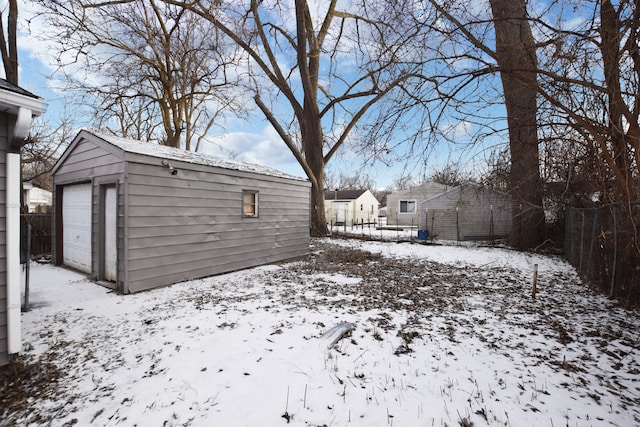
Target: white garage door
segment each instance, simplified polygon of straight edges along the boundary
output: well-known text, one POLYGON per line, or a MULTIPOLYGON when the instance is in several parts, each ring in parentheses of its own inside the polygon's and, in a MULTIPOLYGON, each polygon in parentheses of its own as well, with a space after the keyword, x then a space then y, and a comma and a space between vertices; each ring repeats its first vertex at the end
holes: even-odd
POLYGON ((68 185, 63 188, 63 210, 62 215, 63 221, 63 260, 64 264, 84 272, 91 273, 91 191, 92 187, 91 184, 68 185))

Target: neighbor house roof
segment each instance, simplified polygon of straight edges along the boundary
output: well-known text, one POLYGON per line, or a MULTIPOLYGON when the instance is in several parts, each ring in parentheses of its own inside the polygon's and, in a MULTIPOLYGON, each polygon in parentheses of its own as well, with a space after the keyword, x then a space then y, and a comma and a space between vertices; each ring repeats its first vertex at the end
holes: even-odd
POLYGON ((305 181, 307 179, 285 173, 273 168, 265 166, 240 162, 232 160, 222 159, 212 155, 188 151, 176 148, 161 145, 149 142, 123 138, 90 130, 82 130, 75 139, 74 142, 82 139, 83 133, 90 135, 127 152, 152 157, 189 163, 216 167, 225 169, 241 171, 295 180, 305 181))
POLYGON ((359 198, 363 194, 367 191, 366 189, 364 190, 325 190, 325 200, 355 200, 359 198))

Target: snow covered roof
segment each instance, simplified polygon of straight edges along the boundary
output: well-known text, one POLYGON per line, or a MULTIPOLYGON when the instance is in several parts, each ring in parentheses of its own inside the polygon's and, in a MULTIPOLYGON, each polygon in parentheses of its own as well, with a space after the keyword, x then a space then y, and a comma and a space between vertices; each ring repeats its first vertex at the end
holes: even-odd
POLYGON ((82 132, 88 133, 97 138, 121 149, 126 152, 158 158, 202 165, 217 167, 225 169, 241 171, 282 178, 304 181, 307 179, 291 175, 270 167, 223 159, 214 156, 201 153, 193 152, 143 141, 123 138, 98 132, 91 130, 83 130, 82 132))

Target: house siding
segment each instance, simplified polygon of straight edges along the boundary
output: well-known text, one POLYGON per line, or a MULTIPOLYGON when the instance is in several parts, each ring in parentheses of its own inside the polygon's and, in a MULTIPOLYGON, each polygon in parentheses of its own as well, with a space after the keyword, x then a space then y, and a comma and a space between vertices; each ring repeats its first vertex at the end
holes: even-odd
POLYGON ((431 182, 427 182, 422 185, 405 190, 392 193, 387 196, 387 222, 389 225, 412 226, 420 228, 424 225, 420 223, 420 204, 424 201, 440 194, 446 191, 449 187, 445 185, 431 182), (399 204, 401 200, 412 200, 416 201, 416 212, 412 214, 399 212, 399 204))
MULTIPOLYGON (((377 221, 378 215, 379 202, 368 189, 354 200, 346 199, 325 199, 325 214, 327 222, 331 224, 338 224, 338 210, 344 210, 344 215, 347 225, 351 225, 362 222, 372 222, 377 221), (363 208, 361 211, 361 205, 363 208)), ((330 196, 332 191, 328 191, 330 196)))
POLYGON ((16 353, 20 351, 21 344, 20 307, 20 270, 19 216, 20 168, 18 152, 21 138, 25 138, 31 120, 44 112, 42 101, 39 97, 3 79, 0 79, 0 111, 0 189, 0 366, 10 362, 9 352, 16 353), (8 184, 14 186, 7 192, 8 184), (12 175, 7 180, 7 171, 12 175), (7 201, 15 205, 7 205, 7 201), (11 307, 6 306, 10 303, 11 307))
POLYGON ((483 240, 491 238, 502 238, 508 236, 511 224, 511 201, 508 195, 486 188, 474 185, 463 185, 425 201, 420 204, 420 228, 426 227, 430 232, 431 236, 446 240, 483 240))
POLYGON ((127 179, 128 197, 127 214, 128 287, 124 292, 135 292, 180 281, 222 273, 294 257, 307 253, 309 244, 309 183, 235 171, 174 162, 179 175, 171 176, 165 167, 140 163, 128 162, 127 167, 127 179), (242 218, 242 190, 258 190, 258 218, 242 218))
POLYGON ((379 203, 375 196, 368 190, 359 197, 359 198, 354 201, 354 218, 356 222, 372 222, 377 221, 379 205, 379 203))
POLYGON ((7 301, 6 251, 6 158, 7 149, 9 142, 9 123, 16 119, 6 114, 0 113, 0 365, 7 364, 9 360, 8 349, 7 301))

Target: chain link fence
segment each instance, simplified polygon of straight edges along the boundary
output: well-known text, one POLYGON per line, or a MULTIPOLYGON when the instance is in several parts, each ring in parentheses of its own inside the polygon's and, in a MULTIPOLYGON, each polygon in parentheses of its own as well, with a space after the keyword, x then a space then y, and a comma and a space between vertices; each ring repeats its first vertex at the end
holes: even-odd
POLYGON ((567 208, 565 219, 565 235, 564 252, 568 260, 578 271, 583 280, 597 288, 602 292, 633 306, 640 306, 640 201, 629 203, 612 204, 596 208, 579 209, 567 208))

